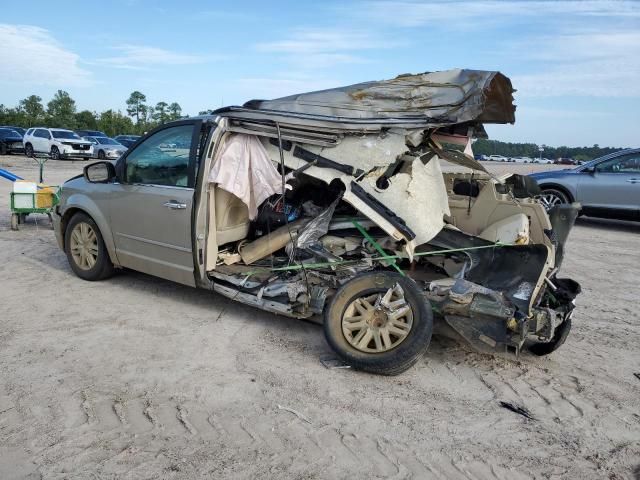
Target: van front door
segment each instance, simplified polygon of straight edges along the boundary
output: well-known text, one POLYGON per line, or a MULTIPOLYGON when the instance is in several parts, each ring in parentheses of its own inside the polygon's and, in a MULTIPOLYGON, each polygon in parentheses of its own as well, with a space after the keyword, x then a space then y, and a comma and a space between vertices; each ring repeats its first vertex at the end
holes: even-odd
POLYGON ((183 121, 157 130, 125 155, 118 166, 119 181, 115 186, 109 211, 117 258, 121 265, 139 271, 195 287, 192 234, 192 213, 195 179, 195 166, 201 121, 183 121))

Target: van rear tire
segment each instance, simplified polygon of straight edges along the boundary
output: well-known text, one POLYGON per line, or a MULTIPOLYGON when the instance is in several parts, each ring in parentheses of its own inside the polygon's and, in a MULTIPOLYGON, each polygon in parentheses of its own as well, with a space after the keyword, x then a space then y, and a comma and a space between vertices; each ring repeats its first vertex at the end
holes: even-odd
POLYGON ((428 348, 433 330, 433 315, 430 304, 413 280, 394 272, 384 271, 362 273, 343 285, 332 298, 325 310, 324 331, 327 342, 342 360, 356 369, 383 375, 397 375, 407 370, 419 360, 428 348))

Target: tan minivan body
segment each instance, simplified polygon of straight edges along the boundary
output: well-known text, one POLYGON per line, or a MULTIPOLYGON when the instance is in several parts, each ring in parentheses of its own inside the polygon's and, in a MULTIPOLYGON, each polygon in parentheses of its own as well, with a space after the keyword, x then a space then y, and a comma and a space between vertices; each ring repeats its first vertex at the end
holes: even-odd
POLYGON ((222 109, 210 115, 165 124, 148 134, 116 162, 99 162, 86 167, 84 175, 65 182, 54 220, 56 235, 76 274, 89 280, 104 278, 115 268, 128 268, 191 286, 209 289, 235 300, 286 316, 317 319, 324 324, 328 342, 347 363, 366 370, 393 375, 409 367, 428 346, 434 312, 442 331, 462 337, 478 349, 491 352, 516 351, 533 338, 533 350, 548 354, 565 340, 579 286, 571 280, 556 278, 566 238, 579 208, 568 204, 549 213, 536 199, 536 183, 516 175, 494 178, 472 157, 472 137, 485 134, 481 122, 513 122, 512 88, 507 78, 494 72, 450 71, 371 83, 222 109), (445 73, 467 93, 456 108, 439 106, 436 114, 417 117, 400 102, 406 90, 422 84, 435 110, 435 97, 451 103, 451 93, 433 75, 445 73), (370 112, 368 117, 345 117, 346 104, 370 112), (385 115, 377 108, 391 101, 396 110, 385 115), (387 87, 385 100, 378 100, 382 86, 387 87))

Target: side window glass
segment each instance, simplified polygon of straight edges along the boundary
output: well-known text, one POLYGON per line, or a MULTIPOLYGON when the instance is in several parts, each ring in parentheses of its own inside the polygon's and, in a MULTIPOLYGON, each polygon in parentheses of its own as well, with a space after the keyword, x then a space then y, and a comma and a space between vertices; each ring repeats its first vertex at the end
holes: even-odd
POLYGON ((632 174, 640 173, 640 154, 632 154, 608 160, 599 164, 596 168, 596 172, 607 173, 634 173, 632 174))
POLYGON ((126 157, 126 183, 134 183, 186 187, 187 187, 189 176, 189 161, 194 125, 191 124, 167 128, 160 131, 148 138, 126 157))

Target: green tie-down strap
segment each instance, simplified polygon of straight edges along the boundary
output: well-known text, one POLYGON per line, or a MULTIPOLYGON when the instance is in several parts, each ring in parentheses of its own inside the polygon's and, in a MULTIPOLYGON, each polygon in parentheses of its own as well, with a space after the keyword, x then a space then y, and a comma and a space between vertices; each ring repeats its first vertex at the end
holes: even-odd
MULTIPOLYGON (((260 271, 269 271, 276 272, 295 271, 305 269, 317 269, 338 266, 346 266, 362 263, 362 259, 356 260, 347 260, 328 262, 297 264, 281 267, 269 268, 259 267, 249 273, 247 278, 260 271)), ((406 276, 395 261, 406 257, 395 255, 389 255, 382 248, 366 231, 363 227, 354 220, 352 221, 354 225, 367 240, 371 242, 374 247, 382 256, 366 259, 375 262, 380 262, 385 261, 390 263, 397 271, 406 276)), ((431 256, 435 256, 443 254, 471 251, 492 248, 498 248, 509 245, 498 242, 492 244, 479 246, 437 250, 433 251, 414 253, 413 257, 431 256)))
MULTIPOLYGON (((389 256, 379 244, 368 233, 355 219, 351 221, 358 230, 374 247, 384 258, 389 256)), ((396 259, 390 259, 389 264, 395 269, 403 276, 407 276, 405 274, 396 263, 396 259)))

